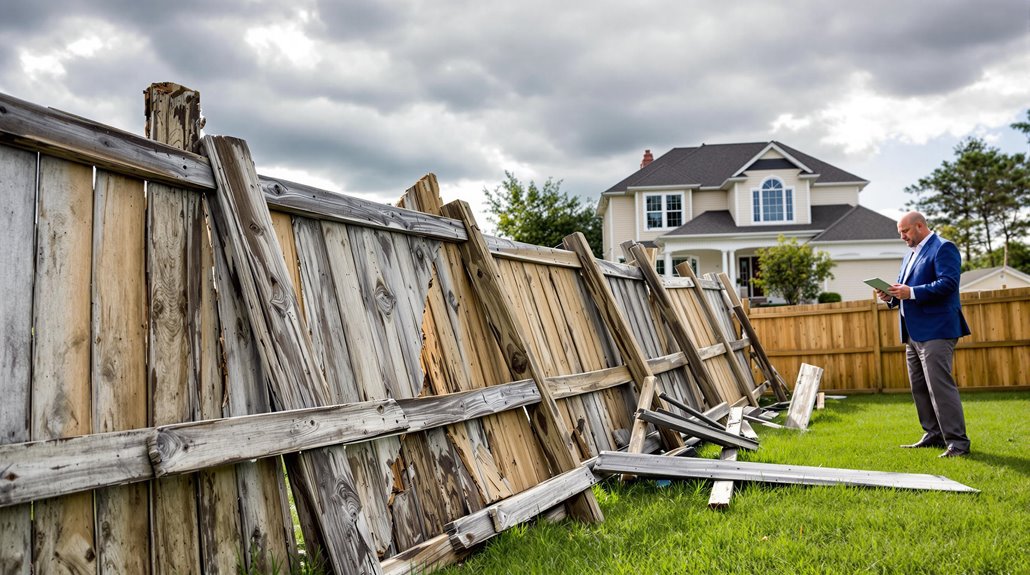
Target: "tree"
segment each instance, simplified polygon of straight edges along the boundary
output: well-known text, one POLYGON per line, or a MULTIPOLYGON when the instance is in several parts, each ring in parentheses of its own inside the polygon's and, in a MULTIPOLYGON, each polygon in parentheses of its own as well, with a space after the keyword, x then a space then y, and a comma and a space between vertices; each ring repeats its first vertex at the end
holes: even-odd
MULTIPOLYGON (((1006 245, 1024 236, 1030 229, 1030 173, 1026 154, 1005 154, 978 138, 970 138, 956 146, 954 162, 945 161, 929 175, 904 190, 918 197, 907 204, 923 212, 933 226, 962 247, 966 262, 977 260, 979 255, 987 255, 986 263, 990 266, 999 265, 995 257, 998 238, 1006 245)), ((1022 124, 1016 123, 1012 126, 1022 130, 1022 124)))
POLYGON ((1030 142, 1030 108, 1026 112, 1026 121, 1022 122, 1016 122, 1010 125, 1010 127, 1016 130, 1024 133, 1027 137, 1029 144, 1030 142))
POLYGON ((539 188, 532 180, 525 187, 512 173, 505 171, 506 179, 492 191, 484 187, 491 222, 495 225, 499 235, 518 241, 550 247, 560 245, 564 237, 576 231, 583 232, 596 258, 602 256, 602 227, 593 205, 583 202, 579 197, 571 196, 560 190, 561 180, 555 181, 550 178, 539 188))
POLYGON ((759 260, 760 274, 754 281, 761 288, 773 294, 783 297, 790 306, 816 298, 820 291, 822 282, 833 277, 831 269, 836 265, 824 251, 815 252, 809 244, 799 244, 796 238, 787 239, 781 234, 778 238, 776 246, 756 250, 759 260))

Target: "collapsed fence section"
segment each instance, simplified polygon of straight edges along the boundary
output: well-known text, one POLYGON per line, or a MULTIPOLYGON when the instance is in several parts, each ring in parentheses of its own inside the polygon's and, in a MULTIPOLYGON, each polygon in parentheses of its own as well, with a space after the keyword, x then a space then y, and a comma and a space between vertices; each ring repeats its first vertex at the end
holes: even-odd
MULTIPOLYGON (((457 561, 472 545, 529 516, 512 513, 510 501, 521 494, 561 515, 590 516, 589 480, 576 474, 579 462, 635 442, 634 451, 660 448, 634 411, 663 404, 660 393, 697 408, 753 401, 757 385, 725 365, 747 342, 694 324, 712 316, 681 315, 694 340, 673 339, 639 268, 602 262, 575 253, 482 237, 473 222, 445 218, 434 176, 427 176, 404 195, 403 210, 256 175, 245 143, 229 138, 205 138, 200 156, 197 94, 173 85, 154 85, 146 103, 151 136, 189 149, 178 149, 0 95, 0 192, 10 209, 2 213, 6 293, 0 312, 5 336, 0 424, 0 525, 3 573, 49 572, 59 561, 82 572, 215 573, 282 568, 298 560, 289 505, 295 503, 308 555, 321 554, 335 573, 375 572, 457 561), (722 382, 704 395, 697 385, 703 379, 722 382), (477 256, 468 250, 474 240, 487 249, 477 256)), ((698 310, 707 293, 693 289, 679 299, 698 310)), ((696 279, 680 282, 716 294, 717 284, 696 279)), ((683 439, 665 432, 665 449, 683 439)), ((724 307, 708 311, 730 318, 724 307)))

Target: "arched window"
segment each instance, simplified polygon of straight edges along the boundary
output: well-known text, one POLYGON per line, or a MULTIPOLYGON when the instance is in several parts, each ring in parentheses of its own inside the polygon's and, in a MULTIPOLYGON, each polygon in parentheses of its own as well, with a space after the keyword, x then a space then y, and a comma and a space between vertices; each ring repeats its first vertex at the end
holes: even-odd
POLYGON ((762 182, 761 187, 753 190, 753 222, 777 222, 794 220, 793 207, 793 188, 785 187, 783 183, 779 178, 771 177, 762 182))

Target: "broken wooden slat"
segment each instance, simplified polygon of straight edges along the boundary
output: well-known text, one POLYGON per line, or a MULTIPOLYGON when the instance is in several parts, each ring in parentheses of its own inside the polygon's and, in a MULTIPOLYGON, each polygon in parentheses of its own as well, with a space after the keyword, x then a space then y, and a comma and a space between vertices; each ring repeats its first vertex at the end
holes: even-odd
MULTIPOLYGON (((666 407, 654 394, 655 384, 646 385, 649 377, 654 377, 646 358, 629 325, 626 318, 618 306, 611 288, 605 279, 582 233, 577 232, 562 239, 564 247, 576 253, 582 265, 581 271, 584 282, 596 308, 628 367, 638 388, 637 409, 658 408, 666 407)), ((629 447, 630 451, 639 452, 646 432, 646 425, 638 420, 634 420, 629 447)), ((678 435, 659 430, 668 443, 667 448, 674 448, 682 445, 682 440, 678 435)))
POLYGON ((597 480, 589 468, 584 465, 554 477, 514 496, 450 523, 445 526, 451 544, 455 550, 469 549, 491 538, 508 527, 531 519, 548 508, 590 488, 597 480), (503 503, 504 509, 499 520, 495 516, 503 503), (539 506, 548 501, 554 502, 546 507, 539 506))
POLYGON ((709 406, 714 405, 721 400, 705 367, 699 350, 689 336, 683 323, 683 319, 675 308, 671 299, 656 271, 649 261, 641 245, 633 242, 626 242, 622 245, 624 250, 628 251, 638 265, 656 303, 662 318, 665 322, 678 346, 688 357, 688 367, 709 406))
POLYGON ((787 397, 785 383, 782 378, 772 365, 746 313, 734 287, 727 274, 721 273, 717 275, 723 287, 724 296, 729 300, 729 304, 745 334, 749 340, 758 360, 759 367, 771 385, 778 401, 786 401, 787 397))
POLYGON ((807 428, 815 403, 820 381, 824 370, 819 367, 808 364, 802 362, 786 418, 785 427, 803 430, 807 428))
POLYGON ((694 422, 686 419, 646 410, 642 410, 637 413, 637 417, 644 421, 652 423, 657 426, 672 429, 694 437, 698 437, 723 446, 733 446, 751 450, 755 450, 759 447, 757 442, 735 435, 730 434, 720 429, 715 429, 706 424, 694 422))
POLYGON ((324 408, 315 408, 265 414, 226 418, 158 427, 148 444, 156 476, 184 473, 247 460, 351 442, 362 441, 408 429, 402 409, 392 400, 381 400, 324 408))
POLYGON ((710 418, 703 413, 663 393, 660 397, 671 404, 681 409, 690 415, 707 424, 715 428, 721 429, 723 426, 712 418, 710 418))
MULTIPOLYGON (((728 507, 734 488, 733 481, 727 480, 720 480, 713 483, 708 504, 709 508, 716 509, 722 509, 728 507)), ((736 407, 731 409, 726 426, 726 432, 732 434, 740 434, 743 421, 743 407, 736 407)), ((720 459, 726 461, 736 461, 738 449, 733 447, 724 447, 720 454, 720 459)))
POLYGON ((412 547, 382 562, 381 566, 383 575, 409 575, 419 573, 428 573, 440 568, 459 562, 468 554, 467 550, 456 551, 449 540, 449 536, 445 533, 412 547))
MULTIPOLYGON (((528 375, 534 380, 541 395, 541 402, 537 408, 530 410, 531 421, 541 441, 543 450, 555 472, 562 472, 574 469, 580 464, 578 455, 552 396, 544 381, 544 375, 523 339, 512 314, 510 298, 502 288, 498 269, 487 248, 481 232, 467 203, 457 201, 443 206, 443 213, 462 221, 470 238, 459 246, 465 268, 478 295, 493 334, 512 375, 520 378, 528 375)), ((584 521, 600 521, 604 517, 592 493, 588 491, 570 500, 570 515, 584 521)))
MULTIPOLYGON (((331 405, 328 386, 314 356, 309 332, 298 312, 298 302, 271 221, 247 145, 239 139, 207 136, 202 141, 213 168, 218 189, 212 211, 215 232, 221 236, 227 259, 235 264, 235 273, 248 306, 265 373, 278 409, 293 409, 331 405)), ((341 448, 325 448, 299 454, 289 459, 291 483, 303 497, 318 525, 304 524, 306 543, 325 551, 336 573, 379 572, 379 561, 373 549, 366 521, 361 513, 352 513, 361 505, 356 499, 351 472, 341 448)))
POLYGON ((593 468, 595 472, 615 473, 631 473, 636 475, 679 479, 690 478, 810 485, 840 485, 978 493, 978 490, 941 476, 933 475, 774 464, 686 458, 673 458, 651 455, 614 452, 602 452, 593 468))
POLYGON ((728 362, 732 371, 739 390, 752 406, 758 406, 758 402, 754 394, 752 374, 741 365, 730 344, 733 339, 727 332, 724 324, 717 318, 710 302, 704 292, 701 282, 694 272, 689 262, 685 262, 676 267, 681 275, 688 277, 694 282, 693 288, 695 292, 699 306, 707 317, 717 341, 725 346, 728 362))

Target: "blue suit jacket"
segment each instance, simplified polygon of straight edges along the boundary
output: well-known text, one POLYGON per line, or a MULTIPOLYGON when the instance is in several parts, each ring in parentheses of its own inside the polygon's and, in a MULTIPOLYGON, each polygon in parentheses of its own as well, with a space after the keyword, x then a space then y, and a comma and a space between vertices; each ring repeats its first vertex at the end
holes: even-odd
POLYGON ((934 233, 920 251, 907 278, 902 277, 909 260, 915 255, 911 252, 904 258, 897 282, 910 286, 914 294, 914 299, 901 300, 891 299, 891 308, 901 303, 905 315, 900 317, 901 341, 906 342, 910 339, 920 342, 936 339, 960 338, 971 333, 962 313, 958 289, 961 270, 961 257, 958 249, 952 242, 944 240, 934 233))

